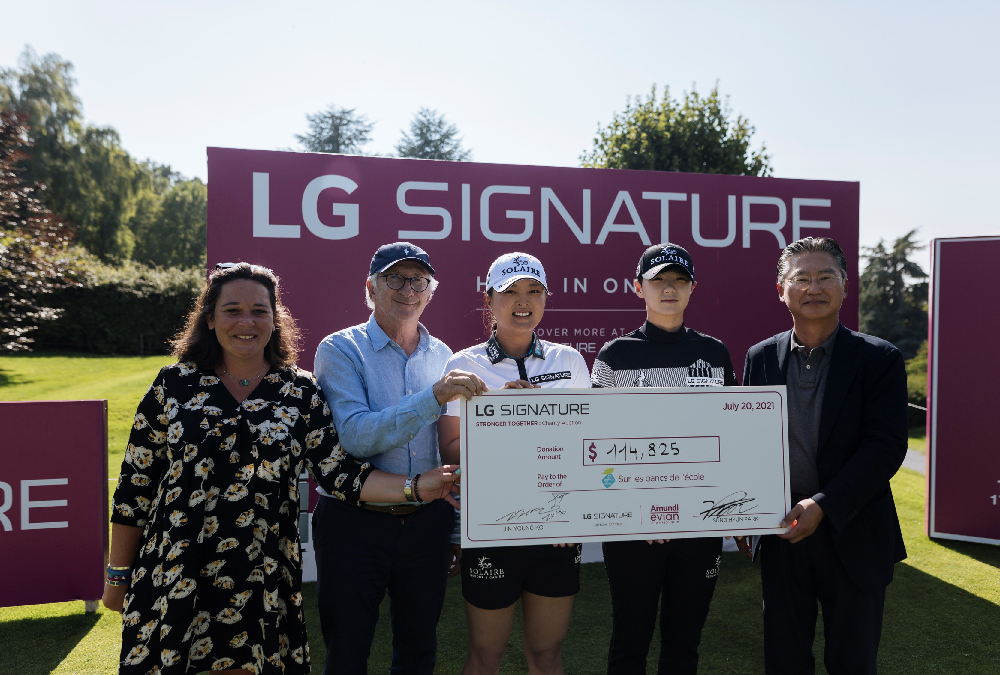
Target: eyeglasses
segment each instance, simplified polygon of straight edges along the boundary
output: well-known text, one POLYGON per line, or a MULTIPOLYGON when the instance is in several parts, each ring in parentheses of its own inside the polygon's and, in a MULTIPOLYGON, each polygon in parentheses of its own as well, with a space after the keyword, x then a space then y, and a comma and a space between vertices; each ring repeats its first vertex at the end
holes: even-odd
POLYGON ((401 290, 407 281, 413 291, 419 293, 425 291, 430 284, 430 279, 421 276, 413 277, 407 277, 396 274, 379 275, 385 280, 387 287, 393 290, 401 290))
POLYGON ((796 290, 806 290, 810 288, 814 279, 821 288, 828 289, 832 288, 838 285, 842 282, 842 278, 838 275, 832 274, 822 274, 815 278, 807 276, 796 276, 785 280, 784 282, 787 286, 796 290))

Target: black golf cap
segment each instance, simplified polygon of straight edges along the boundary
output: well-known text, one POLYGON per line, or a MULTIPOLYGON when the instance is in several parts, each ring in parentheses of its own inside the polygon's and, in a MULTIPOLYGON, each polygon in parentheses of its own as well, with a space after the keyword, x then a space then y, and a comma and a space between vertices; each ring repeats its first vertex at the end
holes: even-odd
POLYGON ((694 266, 690 253, 683 247, 670 243, 665 243, 648 247, 639 261, 636 272, 636 279, 642 278, 651 279, 663 269, 671 267, 678 267, 688 274, 694 281, 694 266))
POLYGON ((423 249, 409 242, 398 242, 381 246, 372 258, 369 275, 381 273, 398 262, 406 260, 413 260, 423 265, 433 276, 436 272, 429 262, 429 256, 423 249))

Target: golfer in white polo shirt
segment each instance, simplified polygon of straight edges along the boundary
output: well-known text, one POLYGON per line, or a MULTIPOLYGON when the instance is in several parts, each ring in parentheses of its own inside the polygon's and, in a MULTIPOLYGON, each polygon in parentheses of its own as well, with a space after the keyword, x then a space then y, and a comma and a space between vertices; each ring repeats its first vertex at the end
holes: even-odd
MULTIPOLYGON (((478 548, 460 559, 469 637, 469 650, 463 675, 497 674, 512 630, 517 600, 521 598, 524 630, 523 647, 530 673, 549 674, 562 673, 561 649, 568 627, 575 594, 579 591, 580 544, 478 548)), ((591 388, 590 377, 583 357, 573 348, 539 339, 533 331, 543 317, 548 292, 544 269, 538 259, 525 253, 510 253, 497 258, 489 269, 485 301, 492 317, 492 335, 488 341, 455 353, 445 366, 445 372, 457 368, 478 375, 489 388, 591 388)), ((459 463, 459 405, 450 403, 437 423, 441 458, 444 463, 459 463)))

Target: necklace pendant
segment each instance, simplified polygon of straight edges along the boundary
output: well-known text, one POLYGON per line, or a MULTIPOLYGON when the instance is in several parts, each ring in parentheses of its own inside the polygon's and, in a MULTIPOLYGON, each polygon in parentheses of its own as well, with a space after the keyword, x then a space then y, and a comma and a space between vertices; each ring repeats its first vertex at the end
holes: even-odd
POLYGON ((239 386, 244 387, 250 386, 249 385, 251 380, 247 379, 240 379, 238 382, 239 386))

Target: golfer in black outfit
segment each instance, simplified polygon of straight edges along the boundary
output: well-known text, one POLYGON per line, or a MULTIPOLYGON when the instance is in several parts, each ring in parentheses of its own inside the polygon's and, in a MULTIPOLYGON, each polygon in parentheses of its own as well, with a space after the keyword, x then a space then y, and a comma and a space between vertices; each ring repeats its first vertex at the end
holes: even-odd
MULTIPOLYGON (((656 620, 657 606, 662 595, 661 640, 658 674, 693 674, 697 672, 699 642, 721 563, 722 536, 673 540, 613 542, 603 544, 606 569, 611 589, 613 608, 613 631, 608 660, 608 674, 645 674, 646 660, 656 620)), ((594 363, 591 382, 597 387, 736 386, 736 379, 728 350, 721 341, 685 327, 682 316, 695 287, 693 262, 687 250, 669 243, 650 247, 643 255, 636 270, 635 293, 646 302, 647 320, 641 328, 605 344, 594 363)))

